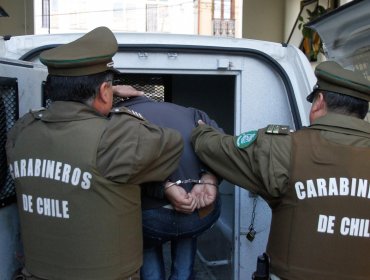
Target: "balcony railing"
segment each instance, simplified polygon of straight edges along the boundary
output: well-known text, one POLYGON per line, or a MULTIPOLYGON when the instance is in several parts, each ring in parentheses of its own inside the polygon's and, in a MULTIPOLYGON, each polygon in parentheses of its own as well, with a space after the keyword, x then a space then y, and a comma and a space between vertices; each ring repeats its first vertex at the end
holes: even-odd
POLYGON ((231 19, 213 19, 213 35, 215 36, 234 37, 235 37, 235 20, 231 19))

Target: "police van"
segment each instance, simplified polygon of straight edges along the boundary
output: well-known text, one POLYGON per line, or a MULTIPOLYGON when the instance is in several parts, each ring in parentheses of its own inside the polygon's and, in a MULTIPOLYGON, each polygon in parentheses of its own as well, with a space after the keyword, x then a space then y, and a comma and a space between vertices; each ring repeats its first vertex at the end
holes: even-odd
MULTIPOLYGON (((312 66, 303 53, 293 45, 254 40, 186 35, 162 34, 115 33, 120 48, 114 58, 114 66, 121 72, 120 81, 143 91, 150 97, 160 101, 166 101, 204 110, 229 134, 237 135, 243 132, 260 128, 272 124, 284 124, 295 130, 309 124, 308 118, 310 106, 306 99, 316 82, 312 66)), ((265 251, 271 218, 271 211, 267 204, 259 197, 224 180, 219 189, 222 201, 222 209, 221 216, 215 225, 199 238, 196 269, 201 270, 206 279, 249 279, 256 268, 256 257, 265 251)), ((38 60, 39 54, 43 51, 79 38, 82 34, 18 36, 0 39, 0 109, 2 120, 5 124, 4 131, 8 131, 17 119, 33 108, 48 107, 48 100, 44 93, 43 84, 47 76, 47 68, 38 60)), ((12 184, 8 175, 5 186, 12 184)), ((2 132, 2 146, 5 137, 2 132)), ((319 26, 319 21, 312 28, 319 26)))

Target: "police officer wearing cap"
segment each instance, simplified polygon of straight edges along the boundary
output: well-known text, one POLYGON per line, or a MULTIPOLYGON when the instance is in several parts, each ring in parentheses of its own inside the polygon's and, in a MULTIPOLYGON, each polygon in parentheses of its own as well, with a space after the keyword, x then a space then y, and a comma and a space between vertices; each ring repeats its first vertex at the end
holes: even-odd
POLYGON ((354 72, 344 69, 335 62, 327 61, 318 65, 315 71, 318 80, 314 90, 306 99, 312 103, 310 114, 310 126, 293 133, 285 126, 270 126, 266 128, 244 133, 238 136, 225 135, 202 123, 193 131, 192 140, 196 152, 201 159, 220 176, 233 183, 260 195, 268 203, 272 210, 272 220, 267 250, 270 260, 271 279, 359 279, 369 279, 370 275, 369 225, 370 211, 370 124, 363 120, 368 111, 370 98, 370 82, 354 72))
POLYGON ((19 120, 9 134, 7 145, 9 169, 15 181, 19 206, 22 236, 24 245, 25 265, 21 275, 27 279, 103 279, 135 279, 142 262, 142 236, 140 194, 139 184, 155 181, 163 181, 176 169, 183 147, 181 136, 175 130, 161 128, 150 123, 123 107, 111 110, 113 95, 112 81, 114 69, 112 59, 118 48, 116 38, 107 27, 99 27, 70 43, 44 52, 40 55, 40 59, 48 68, 49 74, 46 84, 46 89, 52 102, 47 110, 32 111, 19 120))

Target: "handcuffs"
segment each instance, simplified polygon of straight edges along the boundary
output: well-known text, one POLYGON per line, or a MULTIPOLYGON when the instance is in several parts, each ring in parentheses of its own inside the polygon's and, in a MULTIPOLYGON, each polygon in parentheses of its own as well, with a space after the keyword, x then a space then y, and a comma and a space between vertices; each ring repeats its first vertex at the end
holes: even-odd
POLYGON ((175 185, 185 184, 189 183, 198 184, 208 184, 212 185, 217 186, 216 184, 209 182, 204 181, 202 180, 190 179, 187 179, 183 180, 178 180, 170 184, 163 189, 166 190, 175 185))

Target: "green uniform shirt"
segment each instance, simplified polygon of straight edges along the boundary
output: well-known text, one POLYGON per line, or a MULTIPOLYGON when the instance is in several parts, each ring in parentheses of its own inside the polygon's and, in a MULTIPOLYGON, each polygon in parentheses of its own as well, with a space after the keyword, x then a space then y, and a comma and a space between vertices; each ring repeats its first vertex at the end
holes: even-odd
MULTIPOLYGON (((317 265, 321 261, 325 262, 318 253, 316 260, 309 259, 312 254, 305 254, 304 250, 295 250, 299 248, 307 249, 308 244, 297 244, 293 235, 299 232, 299 222, 302 222, 302 216, 292 215, 293 208, 285 212, 286 216, 281 214, 290 207, 295 207, 295 201, 299 200, 292 189, 297 178, 313 178, 320 173, 309 168, 303 170, 295 171, 296 178, 292 178, 292 158, 305 167, 304 159, 301 155, 292 157, 292 133, 284 133, 280 134, 266 133, 269 128, 262 129, 237 136, 230 136, 222 134, 207 126, 199 126, 193 131, 192 140, 197 154, 209 167, 226 180, 261 195, 269 204, 273 211, 272 215, 273 225, 271 230, 268 248, 274 253, 271 260, 272 271, 278 275, 288 279, 307 279, 308 274, 315 275, 312 279, 340 279, 340 273, 329 275, 320 274, 329 267, 317 265), (294 246, 294 251, 301 253, 300 259, 290 259, 294 254, 290 255, 293 251, 287 246, 294 246), (318 269, 310 272, 308 267, 318 269), (305 271, 305 263, 310 263, 305 271)), ((353 164, 369 166, 370 160, 368 150, 370 146, 370 124, 358 119, 335 114, 329 114, 317 120, 310 127, 310 131, 317 130, 322 139, 326 139, 333 147, 338 144, 354 149, 360 148, 367 152, 361 156, 361 162, 354 162, 353 164)), ((340 263, 342 275, 348 274, 355 279, 366 279, 366 267, 369 260, 360 258, 360 264, 340 263), (361 267, 361 271, 352 274, 351 268, 361 267)), ((334 203, 321 204, 314 200, 302 200, 316 203, 314 207, 322 206, 322 216, 337 215, 324 208, 334 203)), ((361 220, 364 228, 369 222, 368 211, 361 210, 359 215, 353 217, 361 220)), ((355 241, 357 248, 361 248, 360 244, 369 243, 365 228, 362 236, 358 237, 360 241, 355 241)), ((337 248, 331 248, 343 254, 343 247, 339 247, 338 244, 348 247, 348 243, 335 240, 337 248)), ((340 173, 344 169, 332 170, 337 177, 348 176, 347 171, 340 173)), ((306 229, 317 226, 317 212, 314 221, 309 228, 305 223, 305 234, 311 233, 306 229)), ((369 195, 361 201, 361 209, 367 209, 369 195)), ((311 248, 313 252, 319 252, 321 248, 319 243, 315 243, 311 248)), ((346 211, 337 211, 338 220, 346 213, 353 213, 353 211, 346 211)), ((358 171, 367 179, 370 175, 362 169, 358 171)), ((367 182, 366 189, 370 196, 370 186, 367 182)), ((300 235, 296 235, 296 240, 303 240, 300 235)), ((355 178, 358 174, 353 170, 352 174, 355 178)), ((311 158, 307 158, 308 163, 314 162, 311 158)), ((309 219, 315 214, 308 213, 309 219)), ((348 165, 348 153, 345 158, 348 165)), ((334 244, 327 243, 329 248, 334 244)), ((344 236, 349 239, 354 237, 344 236)), ((326 239, 325 235, 320 237, 326 239)), ((333 165, 334 169, 338 168, 333 165)), ((333 255, 331 251, 329 255, 333 255)))
POLYGON ((140 268, 142 261, 142 247, 140 189, 139 184, 151 181, 163 181, 176 169, 183 147, 180 134, 173 130, 160 128, 136 116, 125 108, 115 109, 109 118, 101 115, 91 108, 83 104, 75 102, 54 102, 48 110, 29 113, 19 120, 9 134, 7 145, 7 152, 10 169, 15 181, 19 205, 26 266, 29 272, 40 278, 51 279, 123 279, 131 275, 140 268))

